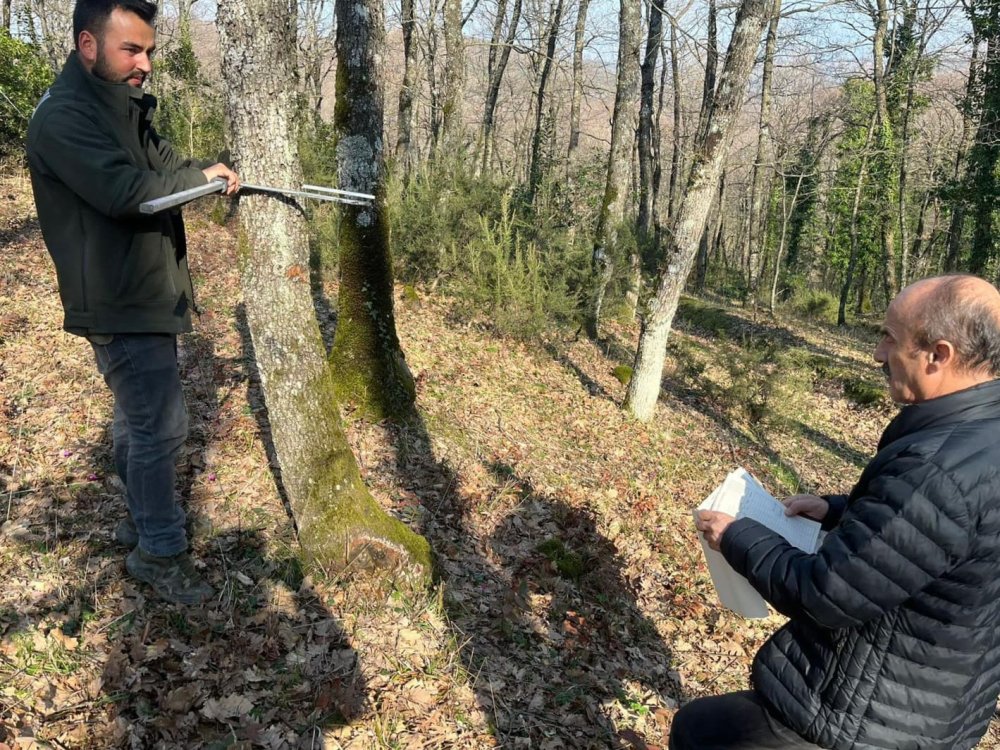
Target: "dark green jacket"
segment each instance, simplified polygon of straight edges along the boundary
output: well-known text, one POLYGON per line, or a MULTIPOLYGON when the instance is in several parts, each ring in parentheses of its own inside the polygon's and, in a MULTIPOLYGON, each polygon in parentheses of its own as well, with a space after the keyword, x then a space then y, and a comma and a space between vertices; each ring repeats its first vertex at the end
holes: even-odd
POLYGON ((36 109, 28 129, 28 161, 37 210, 45 242, 55 263, 66 331, 80 335, 126 333, 178 333, 190 331, 193 293, 187 266, 185 235, 179 211, 146 216, 139 213, 140 203, 207 183, 198 162, 181 160, 150 126, 156 99, 125 83, 108 83, 88 73, 72 52, 62 71, 36 109))

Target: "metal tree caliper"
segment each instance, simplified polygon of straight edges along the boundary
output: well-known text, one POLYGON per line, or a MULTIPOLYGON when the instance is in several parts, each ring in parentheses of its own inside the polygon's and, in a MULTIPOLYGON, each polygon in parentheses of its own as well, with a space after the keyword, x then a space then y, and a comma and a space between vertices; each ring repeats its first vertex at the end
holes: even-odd
MULTIPOLYGON (((375 200, 375 195, 340 190, 314 185, 303 185, 300 190, 250 184, 242 184, 239 190, 279 194, 293 197, 324 201, 337 202, 350 205, 369 205, 375 200)), ((223 191, 228 183, 224 178, 214 178, 208 184, 151 200, 140 204, 140 213, 145 214, 153 214, 185 204, 200 197, 223 191)))

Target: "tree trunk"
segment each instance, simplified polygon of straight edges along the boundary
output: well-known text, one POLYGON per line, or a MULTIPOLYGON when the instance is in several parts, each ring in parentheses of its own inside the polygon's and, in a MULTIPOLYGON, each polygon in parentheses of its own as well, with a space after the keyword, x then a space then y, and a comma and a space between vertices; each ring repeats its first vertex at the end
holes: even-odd
POLYGON ((780 276, 781 261, 784 253, 790 220, 798 199, 805 175, 804 173, 799 173, 789 206, 785 210, 785 181, 783 176, 781 180, 782 190, 782 211, 780 235, 775 257, 774 270, 769 301, 769 311, 773 316, 776 306, 778 287, 780 276))
POLYGON ((876 197, 879 227, 879 237, 882 253, 884 293, 887 305, 899 290, 895 245, 893 212, 895 181, 895 154, 896 150, 892 123, 888 109, 886 76, 884 72, 885 46, 889 14, 886 0, 878 0, 875 18, 876 26, 873 41, 873 72, 877 121, 875 165, 873 172, 873 185, 876 197))
POLYGON ((717 198, 710 215, 714 216, 714 221, 709 224, 710 228, 703 232, 695 267, 695 278, 694 286, 697 292, 703 292, 706 284, 708 270, 712 249, 717 249, 721 244, 721 237, 723 229, 723 209, 725 197, 726 174, 724 170, 720 176, 717 198))
POLYGON ((604 298, 608 284, 612 276, 617 233, 624 218, 628 192, 629 170, 636 127, 636 108, 639 85, 639 39, 641 3, 631 0, 620 0, 618 71, 606 184, 596 231, 593 258, 594 275, 589 308, 586 312, 585 327, 588 337, 598 339, 604 298))
MULTIPOLYGON (((963 179, 962 168, 965 163, 969 142, 974 126, 972 113, 974 100, 980 74, 980 38, 977 32, 977 26, 973 24, 970 61, 964 103, 961 108, 962 116, 962 134, 954 161, 952 176, 955 185, 965 187, 968 175, 963 179)), ((957 189, 953 204, 947 239, 947 251, 944 267, 946 271, 952 272, 958 270, 961 258, 962 238, 964 232, 967 196, 964 189, 957 189)))
POLYGON ((429 152, 432 158, 436 158, 440 149, 443 117, 442 96, 440 75, 438 71, 438 34, 437 19, 440 9, 440 0, 431 0, 428 15, 427 27, 425 37, 425 56, 430 99, 429 152))
POLYGON ((543 175, 542 163, 543 125, 547 85, 554 61, 559 29, 562 18, 564 0, 556 0, 550 8, 550 22, 546 37, 546 47, 543 53, 542 65, 537 86, 535 116, 532 140, 532 148, 529 175, 528 202, 533 203, 543 175))
POLYGON ((773 170, 773 166, 765 161, 772 161, 770 129, 771 103, 771 88, 773 77, 774 59, 777 43, 777 34, 781 10, 781 0, 774 0, 766 37, 762 76, 762 86, 757 146, 751 180, 751 205, 748 232, 748 259, 746 301, 755 308, 760 280, 762 249, 766 236, 767 191, 765 187, 765 170, 773 170))
POLYGON ((655 163, 659 160, 659 155, 655 150, 655 132, 654 109, 655 77, 658 55, 662 40, 663 0, 652 0, 650 4, 647 40, 645 54, 641 68, 641 86, 638 140, 639 162, 639 207, 637 225, 637 230, 641 243, 647 242, 652 226, 655 163))
POLYGON ((403 44, 404 71, 398 99, 398 130, 395 156, 405 178, 409 176, 415 164, 416 158, 413 136, 414 102, 418 84, 417 59, 417 46, 413 38, 416 23, 415 14, 415 0, 401 0, 401 20, 403 44))
POLYGON ((579 5, 574 35, 573 76, 570 118, 570 132, 568 156, 571 161, 580 144, 581 129, 580 124, 583 93, 583 54, 585 42, 585 29, 590 0, 579 0, 579 5))
POLYGON ((3 0, 2 9, 2 24, 3 28, 10 32, 12 31, 12 15, 11 11, 12 5, 12 0, 3 0))
POLYGON ((651 207, 653 231, 652 245, 657 248, 661 246, 662 231, 662 217, 661 202, 663 167, 663 129, 661 125, 665 107, 668 67, 666 63, 667 56, 666 41, 661 27, 660 52, 665 62, 661 65, 657 108, 653 125, 654 140, 653 149, 657 156, 653 164, 651 207))
POLYGON ((670 21, 670 53, 673 99, 673 123, 671 168, 669 184, 668 207, 668 222, 671 226, 675 217, 680 197, 680 187, 684 170, 683 159, 683 116, 676 20, 671 16, 670 21))
POLYGON ((1000 3, 988 3, 988 17, 975 17, 973 23, 981 29, 980 35, 986 45, 985 56, 980 76, 981 106, 981 117, 969 160, 969 190, 972 199, 973 229, 972 245, 968 265, 970 272, 981 275, 985 272, 994 254, 993 210, 997 195, 996 172, 997 162, 1000 155, 1000 3))
POLYGON ((860 253, 859 223, 860 203, 866 177, 871 144, 878 125, 878 113, 872 119, 867 133, 856 183, 849 228, 850 242, 850 255, 844 281, 841 290, 838 311, 838 325, 842 326, 846 325, 846 310, 850 292, 860 253))
POLYGON ((633 375, 625 399, 624 408, 642 422, 652 418, 659 392, 666 345, 681 293, 692 265, 728 149, 732 131, 742 104, 764 24, 773 0, 742 0, 738 10, 725 62, 712 108, 706 118, 703 134, 696 142, 695 161, 664 258, 659 268, 655 296, 651 298, 642 322, 633 375))
POLYGON ((506 0, 502 0, 498 6, 498 15, 494 25, 494 33, 490 48, 488 69, 489 81, 486 96, 482 136, 483 146, 480 166, 482 172, 487 172, 492 156, 493 133, 495 113, 501 84, 506 70, 515 39, 522 12, 522 0, 514 0, 511 18, 505 40, 501 43, 502 23, 506 10, 506 0), (499 46, 499 57, 496 56, 499 46))
MULTIPOLYGON (((241 272, 247 319, 284 487, 298 526, 300 542, 307 561, 326 571, 342 571, 349 564, 365 569, 397 568, 423 576, 431 570, 428 543, 383 512, 367 491, 342 428, 331 371, 327 363, 310 291, 307 227, 300 209, 287 201, 259 194, 241 197, 240 224, 241 272)), ((218 13, 222 49, 222 70, 227 92, 226 108, 236 165, 246 182, 299 186, 302 179, 293 127, 295 8, 293 0, 219 0, 218 13)))
POLYGON ((716 0, 709 0, 706 48, 705 74, 703 81, 703 93, 698 125, 697 138, 698 143, 703 142, 715 96, 718 61, 717 6, 716 0))
MULTIPOLYGON (((446 54, 445 75, 445 88, 442 106, 442 136, 444 144, 450 155, 461 157, 464 151, 464 133, 463 106, 465 94, 465 49, 462 20, 462 0, 444 0, 444 30, 446 54)), ((379 17, 383 16, 380 9, 379 17)))
POLYGON ((340 224, 338 320, 331 358, 340 398, 361 408, 363 412, 376 418, 408 416, 415 397, 413 378, 407 368, 396 332, 393 307, 393 284, 385 192, 383 89, 379 61, 384 54, 384 31, 381 0, 368 0, 361 6, 354 0, 337 0, 337 103, 334 120, 337 143, 338 181, 342 189, 377 195, 372 206, 343 206, 340 224))

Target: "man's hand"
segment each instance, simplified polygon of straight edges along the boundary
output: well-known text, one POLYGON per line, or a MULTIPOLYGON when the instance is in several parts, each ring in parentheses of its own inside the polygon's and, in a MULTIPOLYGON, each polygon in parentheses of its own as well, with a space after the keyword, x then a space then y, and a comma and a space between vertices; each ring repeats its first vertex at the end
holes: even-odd
POLYGON ((698 511, 695 523, 697 529, 702 532, 710 548, 719 552, 722 537, 728 527, 735 519, 731 516, 727 514, 715 511, 698 511))
POLYGON ((219 177, 227 179, 227 186, 223 194, 231 195, 237 192, 240 187, 240 181, 238 175, 223 163, 218 163, 208 168, 202 170, 206 177, 210 181, 219 177))
POLYGON ((829 511, 829 502, 816 495, 802 494, 785 497, 782 502, 785 506, 785 512, 786 516, 793 516, 800 515, 818 521, 822 521, 826 516, 829 511))

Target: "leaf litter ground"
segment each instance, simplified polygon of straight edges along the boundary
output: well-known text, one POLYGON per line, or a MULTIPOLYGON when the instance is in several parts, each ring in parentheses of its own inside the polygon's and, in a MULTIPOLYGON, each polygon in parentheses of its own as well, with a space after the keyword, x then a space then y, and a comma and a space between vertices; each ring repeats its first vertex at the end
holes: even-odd
MULTIPOLYGON (((632 422, 618 409, 624 388, 612 371, 629 360, 636 332, 618 324, 598 346, 558 331, 539 346, 492 336, 488 321, 457 323, 446 299, 406 293, 396 304, 400 336, 418 384, 420 419, 404 427, 347 420, 349 435, 369 487, 387 509, 427 535, 435 551, 437 583, 425 592, 354 578, 311 578, 298 565, 294 527, 276 485, 263 406, 247 346, 231 232, 208 221, 208 210, 189 211, 190 243, 201 317, 180 350, 192 432, 179 463, 179 494, 188 512, 193 552, 220 595, 204 608, 164 605, 127 576, 111 531, 124 513, 121 486, 112 473, 109 431, 111 401, 85 342, 63 333, 53 270, 38 231, 27 183, 21 174, 0 181, 0 573, 0 745, 11 748, 665 748, 670 721, 681 701, 745 686, 750 657, 781 620, 746 621, 718 607, 691 524, 690 509, 736 465, 745 465, 778 494, 801 489, 848 490, 892 411, 885 403, 862 408, 848 401, 832 372, 871 376, 865 332, 839 333, 820 325, 757 322, 733 309, 724 335, 693 316, 679 318, 656 419, 649 426, 632 422), (827 365, 803 388, 783 379, 781 363, 766 356, 757 364, 765 383, 749 396, 765 403, 751 414, 743 407, 738 350, 749 338, 773 339, 827 365)), ((994 731, 980 747, 998 747, 994 731)))

